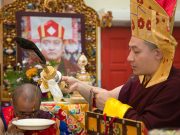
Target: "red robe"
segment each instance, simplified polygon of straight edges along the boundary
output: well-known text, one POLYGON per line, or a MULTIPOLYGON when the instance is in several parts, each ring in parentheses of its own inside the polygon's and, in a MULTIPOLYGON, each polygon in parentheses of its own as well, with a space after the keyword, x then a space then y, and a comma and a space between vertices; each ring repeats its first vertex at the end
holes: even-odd
POLYGON ((140 83, 139 78, 135 76, 131 77, 125 85, 124 85, 119 94, 119 100, 124 103, 129 105, 133 107, 127 111, 125 115, 125 119, 126 118, 137 120, 144 122, 144 123, 148 129, 159 128, 176 128, 180 127, 180 108, 179 110, 180 104, 180 70, 178 69, 172 68, 169 76, 167 80, 161 83, 152 86, 148 88, 146 88, 141 84, 140 83))
MULTIPOLYGON (((37 131, 25 131, 24 134, 27 135, 54 135, 59 134, 59 128, 58 130, 59 125, 58 124, 58 120, 54 119, 56 122, 57 123, 53 125, 46 129, 37 131)), ((7 128, 10 121, 14 118, 15 118, 14 112, 14 108, 11 106, 7 107, 6 107, 2 109, 2 113, 4 120, 5 127, 7 128)), ((40 111, 37 117, 37 118, 41 118, 50 119, 51 117, 49 113, 41 110, 40 111)))

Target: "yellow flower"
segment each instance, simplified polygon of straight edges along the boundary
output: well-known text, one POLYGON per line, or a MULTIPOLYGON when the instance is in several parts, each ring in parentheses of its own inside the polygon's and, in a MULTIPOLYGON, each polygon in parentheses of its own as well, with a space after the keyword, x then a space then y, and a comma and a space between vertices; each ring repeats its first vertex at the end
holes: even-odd
POLYGON ((33 76, 37 75, 38 71, 38 69, 34 67, 32 68, 31 68, 26 71, 26 75, 28 79, 32 79, 33 76))

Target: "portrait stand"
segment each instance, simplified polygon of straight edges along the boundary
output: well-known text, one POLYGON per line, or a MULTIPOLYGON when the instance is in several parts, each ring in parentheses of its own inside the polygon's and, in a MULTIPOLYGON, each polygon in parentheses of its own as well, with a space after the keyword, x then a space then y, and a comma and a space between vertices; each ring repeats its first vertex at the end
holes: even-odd
POLYGON ((90 7, 86 6, 83 0, 28 0, 24 1, 20 0, 15 0, 15 1, 3 7, 2 8, 0 12, 0 31, 2 31, 2 34, 0 35, 1 45, 1 53, 3 57, 2 56, 1 65, 1 97, 3 101, 9 100, 9 96, 10 94, 8 90, 7 84, 3 83, 3 78, 6 71, 7 70, 13 70, 17 68, 18 58, 17 54, 18 54, 17 44, 15 43, 14 38, 14 37, 18 36, 17 33, 18 31, 17 26, 16 13, 20 11, 23 12, 32 12, 34 15, 34 12, 41 13, 55 14, 59 13, 68 14, 80 14, 84 16, 84 25, 85 25, 84 29, 83 38, 84 42, 85 54, 88 60, 88 63, 86 67, 87 71, 90 75, 94 81, 95 86, 97 82, 97 65, 96 67, 97 61, 96 57, 97 55, 97 28, 100 22, 99 17, 96 11, 90 7))

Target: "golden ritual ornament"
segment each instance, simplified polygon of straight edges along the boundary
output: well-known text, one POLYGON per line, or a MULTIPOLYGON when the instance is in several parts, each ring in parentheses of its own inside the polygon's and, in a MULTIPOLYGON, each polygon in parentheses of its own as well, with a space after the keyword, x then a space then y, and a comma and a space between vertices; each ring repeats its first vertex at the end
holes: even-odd
POLYGON ((51 66, 46 66, 40 74, 42 82, 40 86, 41 90, 43 93, 46 92, 50 91, 52 95, 55 102, 57 102, 61 101, 61 100, 63 97, 63 95, 60 88, 58 84, 60 82, 62 75, 62 74, 53 67, 51 66))
POLYGON ((91 84, 91 78, 89 73, 87 72, 86 71, 85 67, 88 63, 87 57, 83 54, 79 57, 78 62, 78 64, 80 68, 80 72, 76 74, 76 78, 81 81, 88 82, 86 83, 91 84))

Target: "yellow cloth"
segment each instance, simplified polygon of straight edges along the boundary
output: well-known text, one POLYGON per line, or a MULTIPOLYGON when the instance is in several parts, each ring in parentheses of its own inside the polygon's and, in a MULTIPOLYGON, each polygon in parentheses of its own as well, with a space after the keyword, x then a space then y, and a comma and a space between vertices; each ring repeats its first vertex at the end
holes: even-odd
POLYGON ((109 98, 106 102, 105 104, 105 108, 104 109, 103 114, 107 114, 105 115, 114 117, 123 118, 126 112, 129 108, 130 108, 132 107, 126 104, 121 103, 119 100, 113 98, 109 98))
MULTIPOLYGON (((172 65, 175 52, 175 48, 177 44, 176 40, 175 39, 172 35, 173 28, 174 22, 174 16, 176 7, 175 5, 174 10, 171 17, 165 11, 156 1, 157 0, 131 0, 131 24, 132 34, 133 36, 155 44, 163 53, 163 58, 160 65, 158 69, 153 76, 146 86, 146 88, 164 81, 168 78, 172 65)), ((145 76, 140 76, 141 83, 144 77, 145 76)))

